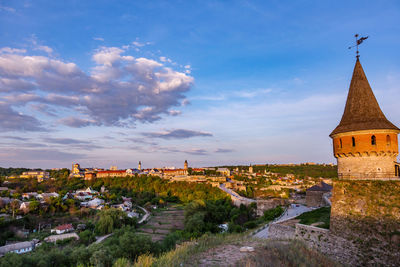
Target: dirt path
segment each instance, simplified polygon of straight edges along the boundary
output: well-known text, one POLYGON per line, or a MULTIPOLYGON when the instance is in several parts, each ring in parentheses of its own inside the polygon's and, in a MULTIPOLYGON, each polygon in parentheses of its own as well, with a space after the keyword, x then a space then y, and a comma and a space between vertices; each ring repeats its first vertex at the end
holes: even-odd
POLYGON ((209 250, 200 254, 196 258, 197 264, 196 266, 206 267, 211 266, 234 266, 240 261, 251 255, 255 254, 255 252, 240 252, 240 248, 244 246, 248 246, 256 248, 262 246, 263 242, 252 241, 244 242, 239 245, 233 244, 229 244, 217 247, 209 250))

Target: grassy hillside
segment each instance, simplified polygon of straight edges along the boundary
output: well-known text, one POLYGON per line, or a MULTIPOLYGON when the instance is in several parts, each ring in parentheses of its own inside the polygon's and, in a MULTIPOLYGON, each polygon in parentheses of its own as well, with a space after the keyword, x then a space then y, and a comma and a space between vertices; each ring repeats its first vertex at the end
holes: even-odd
MULTIPOLYGON (((150 255, 143 255, 139 257, 133 266, 138 267, 161 266, 261 266, 333 266, 341 266, 317 252, 308 249, 301 243, 297 241, 292 241, 264 240, 252 238, 245 234, 222 234, 220 235, 206 235, 195 241, 186 243, 178 247, 174 250, 166 253, 157 258, 150 255), (239 252, 241 246, 251 246, 255 248, 255 252, 239 252)), ((129 264, 122 266, 130 266, 129 264)))

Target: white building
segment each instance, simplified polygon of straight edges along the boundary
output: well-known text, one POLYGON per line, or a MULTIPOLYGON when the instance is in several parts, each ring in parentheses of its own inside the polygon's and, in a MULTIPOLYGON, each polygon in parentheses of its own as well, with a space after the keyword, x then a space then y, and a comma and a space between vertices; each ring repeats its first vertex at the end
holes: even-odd
POLYGON ((36 197, 37 199, 42 201, 48 199, 52 197, 59 197, 59 194, 55 192, 50 192, 52 193, 46 193, 38 194, 36 197))
POLYGON ((231 175, 231 171, 227 168, 219 168, 215 171, 219 173, 220 173, 225 176, 229 176, 231 175))
POLYGON ((33 250, 38 242, 39 241, 35 239, 31 241, 20 242, 12 244, 7 245, 0 247, 0 257, 4 256, 7 253, 15 253, 20 254, 29 252, 33 250))
POLYGON ((49 242, 54 242, 54 243, 59 240, 62 240, 72 238, 76 238, 74 239, 79 240, 79 236, 75 233, 65 233, 67 234, 53 235, 49 236, 44 239, 44 241, 49 242))
POLYGON ((56 227, 57 228, 51 230, 52 233, 55 232, 58 234, 61 234, 72 231, 74 230, 74 226, 73 228, 72 224, 63 224, 65 225, 60 225, 56 227))

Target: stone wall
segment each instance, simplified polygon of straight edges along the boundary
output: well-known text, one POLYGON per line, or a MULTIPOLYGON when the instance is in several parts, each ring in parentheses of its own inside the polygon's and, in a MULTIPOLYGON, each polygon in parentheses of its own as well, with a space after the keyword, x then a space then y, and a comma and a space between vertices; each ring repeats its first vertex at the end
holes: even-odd
POLYGON ((272 239, 293 239, 295 236, 295 228, 293 228, 293 227, 280 224, 272 224, 269 226, 268 233, 268 237, 272 239))
POLYGON ((351 155, 341 156, 337 158, 338 166, 338 172, 339 178, 354 179, 362 178, 367 177, 372 178, 376 178, 395 177, 395 162, 397 157, 397 153, 386 153, 386 152, 377 154, 376 152, 371 152, 368 154, 357 154, 351 155))
POLYGON ((324 205, 323 198, 323 194, 327 192, 321 191, 313 191, 309 190, 307 191, 306 192, 306 205, 310 207, 319 207, 324 205))
POLYGON ((382 181, 364 180, 360 181, 340 180, 334 182, 333 190, 330 229, 334 235, 340 236, 353 242, 358 246, 364 256, 363 260, 370 260, 387 266, 391 265, 395 266, 400 260, 400 181, 382 181))
POLYGON ((257 200, 257 214, 258 216, 262 216, 264 213, 264 211, 275 208, 278 206, 284 206, 288 204, 288 201, 278 198, 277 199, 259 200, 257 200))
POLYGON ((317 250, 331 258, 336 261, 350 266, 364 266, 360 264, 361 260, 360 252, 356 246, 350 241, 340 237, 332 235, 329 230, 312 226, 300 224, 296 224, 295 234, 295 238, 301 240, 309 247, 317 250))

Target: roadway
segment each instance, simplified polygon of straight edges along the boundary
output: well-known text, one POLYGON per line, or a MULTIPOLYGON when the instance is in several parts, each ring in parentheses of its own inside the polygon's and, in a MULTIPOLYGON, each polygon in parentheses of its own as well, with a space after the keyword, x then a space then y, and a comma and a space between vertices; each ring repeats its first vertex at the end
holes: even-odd
POLYGON ((227 193, 232 197, 235 199, 245 202, 256 202, 256 200, 247 198, 239 195, 239 194, 234 191, 230 189, 226 188, 224 184, 220 184, 219 187, 219 188, 227 193))
MULTIPOLYGON (((145 214, 138 222, 138 224, 142 223, 147 220, 150 216, 150 212, 149 212, 144 208, 140 206, 137 207, 141 209, 145 212, 145 214)), ((114 234, 112 233, 110 233, 110 234, 98 237, 95 237, 98 239, 93 243, 98 244, 102 242, 106 239, 112 235, 114 234)))
POLYGON ((268 238, 268 233, 270 224, 273 224, 278 223, 292 219, 302 214, 303 213, 313 210, 313 208, 298 204, 291 204, 288 209, 287 209, 283 215, 274 221, 267 224, 265 228, 259 232, 255 234, 255 237, 262 238, 268 238))
POLYGON ((145 214, 138 222, 138 224, 140 224, 147 220, 150 216, 150 212, 149 212, 144 208, 140 206, 137 206, 145 212, 145 214))

